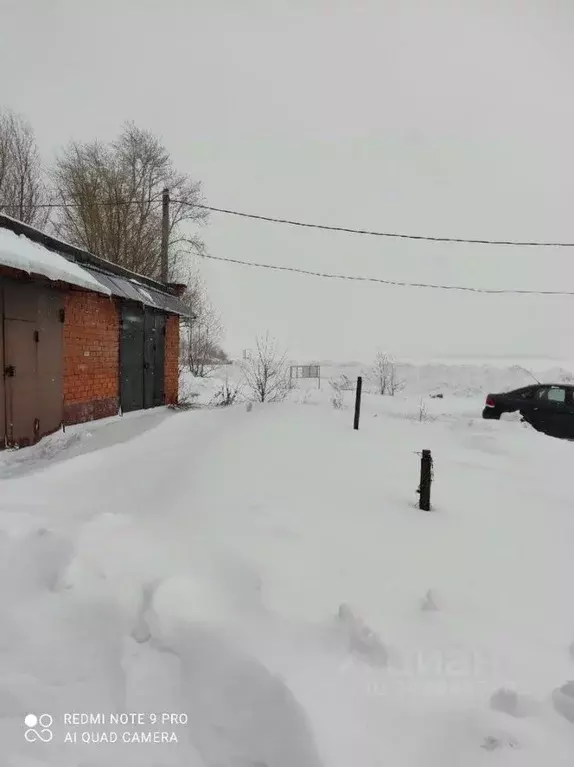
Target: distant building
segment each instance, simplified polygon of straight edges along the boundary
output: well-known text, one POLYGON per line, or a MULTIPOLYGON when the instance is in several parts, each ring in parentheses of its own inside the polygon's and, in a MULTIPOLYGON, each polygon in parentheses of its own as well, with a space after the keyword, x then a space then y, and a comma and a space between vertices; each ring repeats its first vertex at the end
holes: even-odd
POLYGON ((118 413, 175 403, 178 399, 179 318, 191 318, 191 310, 179 299, 185 285, 163 285, 59 240, 10 217, 0 215, 0 447, 29 445, 66 425, 112 416, 118 413))

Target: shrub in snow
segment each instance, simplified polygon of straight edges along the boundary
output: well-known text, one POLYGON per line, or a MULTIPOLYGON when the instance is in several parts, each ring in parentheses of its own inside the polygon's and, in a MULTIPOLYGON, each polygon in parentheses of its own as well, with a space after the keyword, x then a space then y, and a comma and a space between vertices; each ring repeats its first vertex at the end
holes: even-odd
POLYGON ((334 379, 330 382, 332 386, 340 391, 353 391, 355 388, 355 382, 346 375, 342 374, 338 379, 334 379))
POLYGON ((195 394, 193 399, 179 399, 176 404, 169 404, 167 407, 171 410, 188 410, 200 408, 202 406, 194 399, 199 395, 195 394))
POLYGON ((188 409, 199 406, 197 402, 199 395, 199 391, 194 390, 193 385, 182 375, 180 375, 179 384, 178 407, 181 409, 188 409))
POLYGON ((342 409, 344 404, 344 392, 339 381, 331 380, 330 384, 332 391, 330 399, 332 407, 336 409, 342 409))
POLYGON ((343 409, 344 405, 343 397, 341 391, 340 393, 336 393, 332 395, 330 400, 331 404, 334 409, 343 409))
POLYGON ((419 421, 421 422, 427 420, 428 416, 426 405, 423 400, 422 397, 419 404, 419 421))
POLYGON ((430 422, 435 420, 435 418, 429 414, 427 406, 425 402, 421 396, 419 404, 418 412, 416 418, 420 422, 430 422))
POLYGON ((398 376, 396 363, 390 355, 379 351, 372 366, 369 377, 375 386, 378 394, 393 396, 404 388, 405 384, 404 380, 398 376))
POLYGON ((211 404, 217 406, 223 407, 235 404, 241 392, 241 386, 238 384, 233 384, 229 382, 228 378, 226 378, 214 395, 211 404))
POLYGON ((244 379, 255 400, 262 402, 277 402, 285 399, 291 387, 288 362, 285 354, 279 355, 275 342, 267 335, 263 338, 258 337, 256 341, 256 349, 250 358, 244 361, 242 367, 244 379))

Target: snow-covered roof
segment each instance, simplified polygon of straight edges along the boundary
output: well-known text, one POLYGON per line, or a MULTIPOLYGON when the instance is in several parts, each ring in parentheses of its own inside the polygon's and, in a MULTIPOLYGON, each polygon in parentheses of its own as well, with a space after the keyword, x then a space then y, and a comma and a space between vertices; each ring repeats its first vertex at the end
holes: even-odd
POLYGON ((141 275, 37 229, 23 222, 0 213, 0 264, 33 274, 41 275, 50 279, 64 282, 107 295, 141 303, 167 313, 189 318, 195 318, 192 309, 166 285, 146 276, 141 275))
POLYGON ((111 290, 97 280, 85 269, 44 246, 29 239, 23 235, 18 235, 7 229, 0 227, 0 265, 9 267, 32 274, 40 275, 54 281, 60 281, 90 290, 110 295, 111 290))

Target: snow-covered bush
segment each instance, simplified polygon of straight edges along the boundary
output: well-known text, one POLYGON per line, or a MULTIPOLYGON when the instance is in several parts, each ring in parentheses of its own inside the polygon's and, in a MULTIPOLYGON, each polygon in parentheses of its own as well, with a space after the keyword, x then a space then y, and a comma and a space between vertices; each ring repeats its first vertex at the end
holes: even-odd
POLYGON ((231 383, 227 377, 222 383, 219 389, 214 394, 211 404, 217 406, 223 407, 233 405, 237 400, 241 393, 241 385, 236 383, 231 383))
POLYGON ((348 380, 346 376, 343 376, 339 379, 330 380, 331 391, 330 401, 333 408, 338 409, 342 409, 344 405, 344 392, 348 380), (345 381, 341 380, 341 378, 347 379, 345 381))
POLYGON ((396 363, 393 357, 383 352, 379 351, 372 366, 370 373, 370 378, 376 388, 377 394, 393 396, 404 388, 406 382, 398 376, 396 363))
POLYGON ((262 402, 275 402, 284 400, 291 388, 288 363, 285 354, 281 355, 278 351, 275 343, 268 334, 264 337, 258 337, 256 343, 256 349, 250 358, 244 361, 242 366, 244 379, 255 400, 262 402))
POLYGON ((418 418, 419 422, 424 422, 430 420, 426 404, 421 397, 419 404, 418 418))

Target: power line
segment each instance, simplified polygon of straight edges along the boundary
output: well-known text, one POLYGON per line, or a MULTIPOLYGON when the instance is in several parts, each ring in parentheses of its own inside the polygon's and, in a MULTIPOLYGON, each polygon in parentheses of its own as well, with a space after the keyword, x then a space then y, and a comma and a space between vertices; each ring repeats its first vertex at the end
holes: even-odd
MULTIPOLYGON (((288 219, 266 216, 200 204, 177 199, 170 199, 173 203, 208 211, 239 217, 302 228, 378 237, 420 241, 447 243, 476 244, 491 246, 574 248, 574 242, 556 241, 501 240, 421 235, 393 232, 387 232, 311 223, 288 219)), ((93 203, 98 206, 145 205, 159 201, 159 197, 142 201, 134 200, 104 201, 93 203)), ((63 202, 23 206, 29 209, 78 208, 82 207, 83 203, 63 202)), ((18 205, 2 203, 0 209, 17 208, 18 205)))
POLYGON ((485 294, 498 294, 569 296, 574 296, 574 292, 562 291, 527 290, 478 288, 466 286, 435 284, 390 280, 372 277, 344 275, 312 271, 298 268, 251 262, 211 255, 203 253, 200 257, 208 259, 242 265, 250 267, 284 271, 324 278, 377 283, 393 286, 469 292, 485 294))
MULTIPOLYGON (((510 246, 535 247, 574 247, 574 242, 528 241, 480 239, 431 236, 357 229, 344 227, 310 223, 280 218, 271 217, 204 205, 197 204, 193 206, 213 212, 292 226, 347 233, 388 238, 436 242, 510 246)), ((173 200, 186 205, 185 201, 173 200)))
POLYGON ((161 195, 157 197, 145 200, 127 200, 105 201, 99 201, 88 203, 78 203, 72 202, 52 203, 34 204, 30 205, 15 203, 4 203, 0 204, 0 209, 24 209, 28 210, 33 209, 76 208, 97 206, 98 207, 111 207, 136 205, 141 206, 161 201, 161 195))

